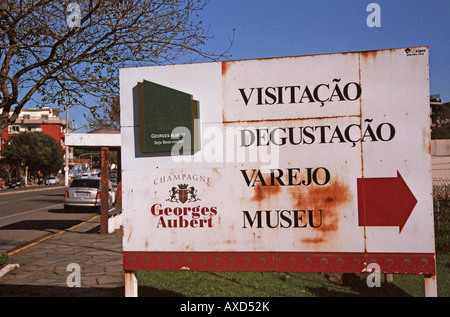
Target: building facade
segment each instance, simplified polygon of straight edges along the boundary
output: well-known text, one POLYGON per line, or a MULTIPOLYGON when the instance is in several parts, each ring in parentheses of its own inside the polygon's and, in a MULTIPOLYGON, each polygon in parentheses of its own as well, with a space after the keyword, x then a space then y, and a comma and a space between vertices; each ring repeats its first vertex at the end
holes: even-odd
MULTIPOLYGON (((2 152, 7 145, 10 137, 20 133, 29 132, 40 132, 44 134, 49 135, 54 138, 57 143, 61 144, 62 149, 65 150, 65 142, 66 120, 59 115, 63 110, 46 106, 48 107, 23 109, 15 123, 8 126, 5 130, 1 132, 0 145, 0 159, 2 152)), ((69 146, 69 160, 72 160, 73 156, 73 149, 69 146)))

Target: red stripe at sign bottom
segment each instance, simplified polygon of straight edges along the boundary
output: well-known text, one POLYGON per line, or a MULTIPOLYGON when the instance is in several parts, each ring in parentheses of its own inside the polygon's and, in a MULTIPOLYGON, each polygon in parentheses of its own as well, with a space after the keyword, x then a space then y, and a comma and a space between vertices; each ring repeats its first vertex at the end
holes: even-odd
POLYGON ((381 273, 435 274, 435 255, 431 253, 308 253, 274 252, 270 253, 252 252, 137 252, 123 251, 123 264, 124 270, 170 271, 181 270, 208 271, 262 271, 299 272, 327 272, 356 273, 365 271, 370 263, 378 263, 381 273))

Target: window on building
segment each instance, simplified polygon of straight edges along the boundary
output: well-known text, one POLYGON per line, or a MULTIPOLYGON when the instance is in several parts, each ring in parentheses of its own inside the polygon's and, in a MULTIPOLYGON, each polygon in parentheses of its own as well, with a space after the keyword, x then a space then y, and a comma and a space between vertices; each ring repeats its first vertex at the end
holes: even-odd
POLYGON ((20 127, 17 125, 12 125, 10 126, 9 127, 9 134, 18 134, 20 130, 20 127))

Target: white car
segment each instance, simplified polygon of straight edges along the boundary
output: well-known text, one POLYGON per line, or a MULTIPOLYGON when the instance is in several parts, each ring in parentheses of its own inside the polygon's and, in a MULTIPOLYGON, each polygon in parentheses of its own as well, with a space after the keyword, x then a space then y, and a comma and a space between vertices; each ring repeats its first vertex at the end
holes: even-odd
POLYGON ((48 178, 46 182, 47 185, 58 185, 60 181, 60 179, 59 178, 55 176, 52 176, 48 178))
MULTIPOLYGON (((68 188, 65 193, 64 204, 64 209, 66 212, 71 211, 75 207, 93 207, 99 211, 101 204, 101 178, 79 178, 73 180, 68 188)), ((108 203, 110 207, 113 202, 112 192, 113 193, 111 185, 109 183, 109 201, 108 203)))

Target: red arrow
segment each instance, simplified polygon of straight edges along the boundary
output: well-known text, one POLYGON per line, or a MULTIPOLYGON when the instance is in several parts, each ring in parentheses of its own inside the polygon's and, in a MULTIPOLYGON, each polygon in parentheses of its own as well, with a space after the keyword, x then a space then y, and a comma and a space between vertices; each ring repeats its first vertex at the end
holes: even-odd
POLYGON ((397 177, 387 178, 357 178, 358 209, 359 226, 399 226, 399 232, 401 232, 416 204, 418 202, 397 170, 397 177))

